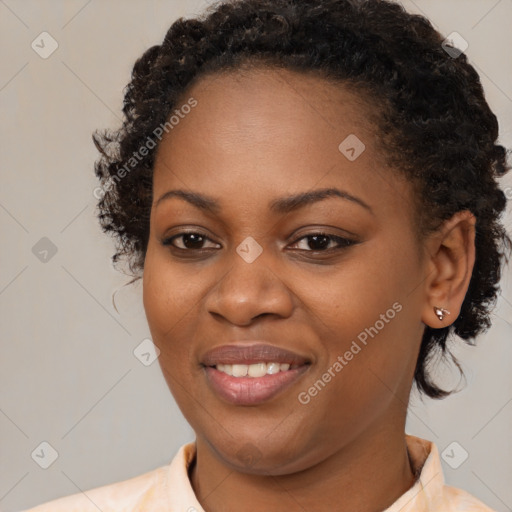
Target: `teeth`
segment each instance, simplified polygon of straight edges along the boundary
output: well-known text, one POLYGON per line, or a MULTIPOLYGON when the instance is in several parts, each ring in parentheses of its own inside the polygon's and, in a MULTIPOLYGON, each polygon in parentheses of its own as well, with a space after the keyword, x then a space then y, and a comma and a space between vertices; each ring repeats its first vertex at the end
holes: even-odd
POLYGON ((247 375, 251 377, 262 377, 268 372, 266 363, 262 362, 263 363, 252 364, 248 366, 247 375))
POLYGON ((216 368, 220 371, 221 371, 231 376, 233 375, 233 372, 232 365, 223 364, 219 364, 216 368))
POLYGON ((248 365, 239 364, 235 364, 233 365, 232 366, 232 375, 235 377, 242 377, 247 376, 248 370, 248 365))
MULTIPOLYGON (((267 374, 272 375, 280 372, 281 371, 286 371, 290 369, 290 364, 286 363, 270 362, 269 363, 262 362, 250 365, 242 364, 220 364, 216 365, 216 369, 231 376, 238 377, 245 377, 247 376, 255 378, 262 377, 267 374)), ((295 364, 292 369, 298 367, 295 364)))
POLYGON ((267 364, 267 373, 270 374, 274 374, 279 373, 280 369, 280 365, 281 364, 272 362, 267 364))

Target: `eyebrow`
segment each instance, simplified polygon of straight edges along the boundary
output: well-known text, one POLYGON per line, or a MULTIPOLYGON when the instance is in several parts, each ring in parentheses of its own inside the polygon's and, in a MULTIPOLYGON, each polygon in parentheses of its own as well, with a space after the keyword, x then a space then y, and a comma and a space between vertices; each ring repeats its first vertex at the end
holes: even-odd
MULTIPOLYGON (((373 214, 374 213, 371 207, 361 199, 345 191, 335 188, 323 188, 273 200, 268 204, 271 211, 282 214, 289 213, 308 205, 332 197, 338 197, 352 202, 361 206, 373 214)), ((220 203, 215 199, 209 196, 195 192, 178 189, 179 190, 171 190, 163 194, 155 203, 155 208, 164 201, 174 197, 180 198, 200 209, 215 214, 219 213, 221 209, 220 203)))

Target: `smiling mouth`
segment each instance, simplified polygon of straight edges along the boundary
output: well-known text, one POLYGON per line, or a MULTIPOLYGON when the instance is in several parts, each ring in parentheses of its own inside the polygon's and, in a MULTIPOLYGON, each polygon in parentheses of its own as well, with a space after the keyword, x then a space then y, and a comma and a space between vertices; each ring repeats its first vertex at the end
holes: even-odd
POLYGON ((311 366, 311 361, 304 356, 277 346, 262 342, 250 344, 244 342, 217 347, 209 351, 203 356, 201 364, 209 387, 218 398, 232 405, 247 406, 254 406, 270 400, 297 382, 311 366))

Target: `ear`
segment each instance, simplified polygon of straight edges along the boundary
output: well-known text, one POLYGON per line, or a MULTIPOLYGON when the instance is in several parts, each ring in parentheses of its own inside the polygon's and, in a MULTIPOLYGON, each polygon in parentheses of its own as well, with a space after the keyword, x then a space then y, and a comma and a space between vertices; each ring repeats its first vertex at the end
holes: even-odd
POLYGON ((442 328, 451 324, 457 319, 470 282, 475 260, 475 230, 476 218, 470 211, 460 211, 448 220, 429 237, 426 243, 426 278, 424 282, 425 300, 422 316, 422 322, 433 328, 442 328), (438 307, 448 311, 441 321, 434 311, 434 307, 438 307))

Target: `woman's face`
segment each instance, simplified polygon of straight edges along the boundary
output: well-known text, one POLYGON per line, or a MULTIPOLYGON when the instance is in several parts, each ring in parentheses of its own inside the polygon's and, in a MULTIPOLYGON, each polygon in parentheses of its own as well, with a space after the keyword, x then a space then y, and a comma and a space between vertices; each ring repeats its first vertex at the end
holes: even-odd
POLYGON ((200 440, 227 466, 257 473, 283 474, 307 468, 332 455, 364 433, 402 426, 424 323, 421 319, 425 299, 421 284, 427 272, 414 234, 412 194, 410 185, 384 166, 367 113, 371 110, 353 94, 321 79, 283 70, 252 70, 244 74, 226 73, 201 78, 190 90, 183 103, 195 98, 196 107, 181 109, 179 120, 160 143, 154 169, 151 227, 144 272, 144 304, 153 341, 160 350, 159 362, 175 399, 200 440))

